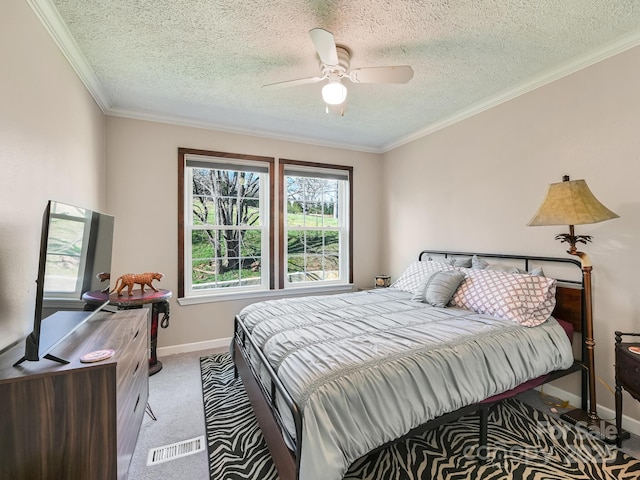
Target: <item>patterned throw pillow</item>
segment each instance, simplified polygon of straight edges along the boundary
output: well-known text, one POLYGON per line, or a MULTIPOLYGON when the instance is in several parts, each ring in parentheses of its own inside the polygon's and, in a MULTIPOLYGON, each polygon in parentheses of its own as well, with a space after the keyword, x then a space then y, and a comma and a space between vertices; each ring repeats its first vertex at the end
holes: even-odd
POLYGON ((452 265, 443 262, 435 261, 413 261, 396 281, 392 283, 391 288, 394 288, 416 294, 418 291, 423 279, 431 274, 436 272, 455 269, 452 265))
POLYGON ((512 274, 499 271, 470 269, 459 269, 464 271, 467 276, 455 293, 451 302, 452 305, 472 310, 478 313, 485 314, 514 321, 525 326, 534 326, 542 323, 547 320, 555 307, 556 280, 547 277, 524 274, 512 274))

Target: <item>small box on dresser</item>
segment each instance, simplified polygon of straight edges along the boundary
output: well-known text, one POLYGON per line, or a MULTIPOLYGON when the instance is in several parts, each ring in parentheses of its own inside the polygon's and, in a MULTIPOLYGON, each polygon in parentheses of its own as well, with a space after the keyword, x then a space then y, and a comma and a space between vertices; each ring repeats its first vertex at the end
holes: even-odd
POLYGON ((132 454, 135 448, 148 397, 148 309, 139 309, 113 313, 101 312, 77 329, 54 350, 53 354, 70 362, 66 366, 42 358, 39 362, 26 362, 17 367, 11 366, 23 354, 21 344, 3 353, 0 357, 0 469, 0 478, 23 479, 84 479, 101 480, 126 479, 132 454), (110 358, 96 363, 81 363, 80 358, 87 352, 111 348, 116 353, 110 358))

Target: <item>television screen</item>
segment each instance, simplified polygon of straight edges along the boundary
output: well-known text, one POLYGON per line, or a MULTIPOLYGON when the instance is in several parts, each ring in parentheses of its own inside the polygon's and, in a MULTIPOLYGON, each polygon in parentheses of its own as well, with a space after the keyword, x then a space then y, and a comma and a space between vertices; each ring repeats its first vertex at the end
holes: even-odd
POLYGON ((55 346, 105 305, 87 304, 82 298, 87 291, 108 289, 110 283, 100 280, 110 275, 114 225, 114 217, 84 208, 49 200, 43 218, 33 331, 26 339, 25 355, 16 365, 25 360, 36 361, 43 357, 62 362, 66 361, 48 354, 55 346))

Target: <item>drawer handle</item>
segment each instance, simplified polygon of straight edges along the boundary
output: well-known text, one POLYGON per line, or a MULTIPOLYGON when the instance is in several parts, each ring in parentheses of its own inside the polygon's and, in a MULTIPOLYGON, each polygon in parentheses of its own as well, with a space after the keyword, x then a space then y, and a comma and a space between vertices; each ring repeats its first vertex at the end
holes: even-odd
POLYGON ((133 411, 136 412, 137 409, 140 401, 140 395, 138 395, 137 398, 133 411))
POLYGON ((140 363, 139 361, 136 365, 136 366, 133 372, 132 376, 135 377, 138 371, 140 364, 140 363))
POLYGON ((133 337, 133 340, 137 339, 138 335, 139 337, 140 330, 137 330, 133 337))

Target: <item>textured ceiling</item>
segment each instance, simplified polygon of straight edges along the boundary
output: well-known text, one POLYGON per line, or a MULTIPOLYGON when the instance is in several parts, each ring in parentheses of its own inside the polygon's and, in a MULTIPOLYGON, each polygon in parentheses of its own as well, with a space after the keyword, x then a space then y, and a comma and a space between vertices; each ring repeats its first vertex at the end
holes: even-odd
POLYGON ((370 151, 384 151, 640 43, 640 0, 359 0, 325 1, 253 0, 28 0, 54 37, 105 113, 344 147, 370 151), (319 83, 272 91, 260 89, 263 84, 319 75, 318 57, 307 31, 318 26, 332 32, 337 42, 351 49, 351 68, 409 64, 416 72, 410 83, 398 85, 345 83, 349 89, 345 116, 326 115, 319 83))

